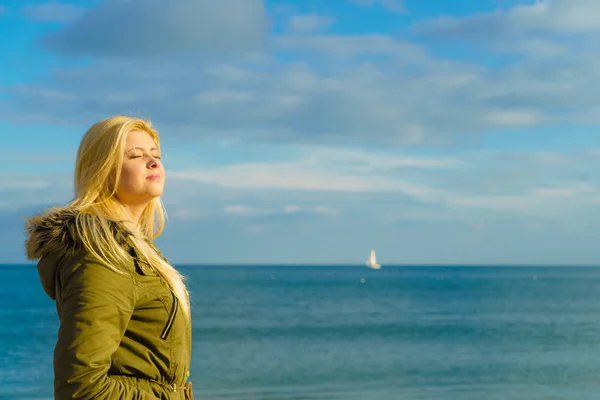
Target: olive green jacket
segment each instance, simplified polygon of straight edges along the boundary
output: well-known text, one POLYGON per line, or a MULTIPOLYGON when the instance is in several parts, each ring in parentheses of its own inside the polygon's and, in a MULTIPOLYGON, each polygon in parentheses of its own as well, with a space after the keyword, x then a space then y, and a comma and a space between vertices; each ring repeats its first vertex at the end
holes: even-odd
POLYGON ((132 256, 128 264, 116 266, 126 274, 119 274, 104 266, 84 249, 75 229, 75 213, 63 207, 35 217, 28 225, 27 254, 30 259, 39 261, 37 267, 43 288, 50 298, 55 300, 60 323, 54 355, 54 390, 56 399, 181 400, 191 398, 191 387, 187 382, 191 352, 191 324, 180 308, 177 299, 163 280, 137 258, 127 240, 130 233, 119 223, 111 222, 116 239, 132 256))

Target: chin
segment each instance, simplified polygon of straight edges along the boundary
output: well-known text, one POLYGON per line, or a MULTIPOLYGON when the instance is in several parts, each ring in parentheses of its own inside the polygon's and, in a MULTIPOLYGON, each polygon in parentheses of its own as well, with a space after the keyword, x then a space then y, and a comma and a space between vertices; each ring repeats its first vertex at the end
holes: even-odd
POLYGON ((149 187, 146 188, 146 191, 149 196, 153 197, 157 197, 162 195, 164 190, 164 186, 162 185, 158 186, 157 184, 157 186, 149 187))
POLYGON ((155 198, 159 197, 163 194, 163 190, 161 188, 160 190, 156 189, 154 190, 150 190, 147 192, 147 196, 151 199, 153 200, 155 198))

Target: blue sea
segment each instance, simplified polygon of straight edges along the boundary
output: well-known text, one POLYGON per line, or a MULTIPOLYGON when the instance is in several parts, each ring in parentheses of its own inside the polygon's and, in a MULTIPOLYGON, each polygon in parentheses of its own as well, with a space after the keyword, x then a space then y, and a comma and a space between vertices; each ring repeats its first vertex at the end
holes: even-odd
MULTIPOLYGON (((517 400, 600 399, 600 268, 460 267, 385 267, 377 272, 361 267, 324 266, 246 267, 185 267, 178 267, 186 275, 193 300, 193 357, 191 373, 196 399, 219 400, 257 399, 272 400, 392 400, 467 400, 498 399, 517 400)), ((43 292, 34 266, 1 266, 0 399, 52 399, 52 354, 58 326, 54 304, 43 292)))

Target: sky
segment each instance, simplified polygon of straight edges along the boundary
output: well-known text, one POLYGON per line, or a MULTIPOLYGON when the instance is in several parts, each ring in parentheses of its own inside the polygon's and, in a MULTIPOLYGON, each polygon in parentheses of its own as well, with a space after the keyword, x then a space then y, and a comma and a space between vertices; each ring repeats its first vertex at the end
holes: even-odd
POLYGON ((117 113, 150 119, 160 133, 167 178, 163 199, 168 215, 166 230, 156 243, 174 264, 364 264, 371 248, 377 249, 378 261, 385 265, 600 265, 600 133, 600 68, 600 3, 596 0, 216 0, 74 0, 61 2, 0 0, 0 147, 4 155, 0 170, 0 263, 24 263, 24 218, 52 206, 66 204, 72 197, 72 174, 79 140, 92 123, 117 113))

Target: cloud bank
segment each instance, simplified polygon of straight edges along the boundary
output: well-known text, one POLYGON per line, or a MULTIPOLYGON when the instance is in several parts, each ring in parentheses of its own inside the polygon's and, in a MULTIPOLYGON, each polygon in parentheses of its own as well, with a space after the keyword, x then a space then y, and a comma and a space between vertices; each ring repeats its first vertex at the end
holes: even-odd
POLYGON ((42 44, 50 50, 73 56, 102 57, 156 57, 180 52, 199 51, 221 53, 260 50, 265 40, 269 23, 262 0, 180 0, 172 2, 157 0, 107 0, 94 7, 75 21, 57 32, 48 35, 42 39, 42 44))
MULTIPOLYGON (((415 20, 401 2, 355 0, 348 8, 354 12, 413 20, 406 28, 392 30, 383 23, 360 31, 349 25, 343 12, 327 7, 311 9, 289 6, 274 13, 274 5, 255 0, 150 2, 108 0, 79 9, 53 3, 20 10, 27 18, 54 24, 37 43, 60 60, 49 72, 4 88, 0 104, 0 118, 13 124, 36 123, 56 134, 53 140, 71 143, 73 132, 106 115, 120 113, 151 117, 172 146, 166 202, 173 234, 164 238, 167 254, 190 254, 189 248, 231 255, 230 261, 252 261, 260 257, 302 261, 364 260, 364 248, 375 245, 398 262, 564 262, 593 263, 600 255, 595 245, 600 197, 600 141, 592 134, 600 121, 596 96, 599 74, 598 22, 593 18, 597 3, 587 0, 541 1, 463 15, 415 20)), ((8 219, 51 204, 69 201, 71 184, 55 184, 58 175, 14 170, 24 159, 11 152, 0 186, 0 215, 8 219)), ((70 181, 71 164, 61 161, 53 165, 64 182, 70 181)), ((47 152, 27 156, 40 160, 50 156, 47 152)))

